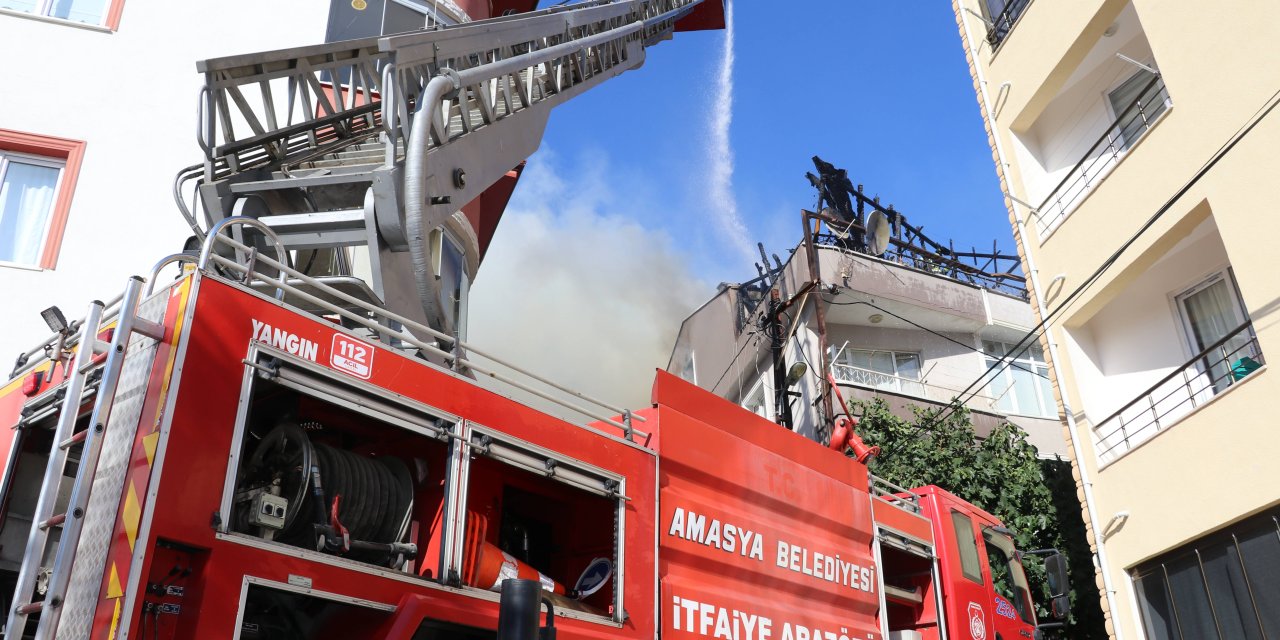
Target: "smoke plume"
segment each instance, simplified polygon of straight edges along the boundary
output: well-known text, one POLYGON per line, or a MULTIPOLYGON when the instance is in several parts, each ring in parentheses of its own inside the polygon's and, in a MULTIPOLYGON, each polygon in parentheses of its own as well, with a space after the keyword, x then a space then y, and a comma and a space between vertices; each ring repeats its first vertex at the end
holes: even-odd
MULTIPOLYGON (((532 159, 503 218, 470 294, 469 343, 568 387, 627 408, 647 408, 655 368, 665 368, 681 322, 709 295, 711 288, 694 277, 666 234, 636 224, 636 214, 650 207, 633 193, 615 195, 602 160, 593 161, 594 169, 572 173, 572 185, 559 178, 554 155, 544 150, 532 159)), ((513 396, 527 401, 528 395, 516 392, 513 396)))

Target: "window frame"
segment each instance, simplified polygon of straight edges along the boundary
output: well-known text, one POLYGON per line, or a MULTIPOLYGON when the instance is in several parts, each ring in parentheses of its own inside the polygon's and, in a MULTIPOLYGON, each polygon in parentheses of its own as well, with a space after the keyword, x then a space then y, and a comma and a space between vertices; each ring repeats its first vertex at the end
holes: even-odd
POLYGON ((879 390, 916 396, 904 388, 904 381, 918 383, 922 389, 924 384, 923 371, 923 364, 924 360, 920 352, 888 349, 866 349, 845 346, 832 353, 832 366, 846 366, 879 375, 888 376, 893 382, 893 388, 888 389, 872 386, 879 390), (889 354, 893 367, 893 373, 887 373, 853 364, 851 354, 856 352, 864 353, 870 356, 879 353, 889 354), (911 378, 901 374, 898 358, 902 356, 908 356, 915 359, 916 367, 916 378, 911 378))
POLYGON ((1275 581, 1273 572, 1260 571, 1270 558, 1259 554, 1253 544, 1280 536, 1280 513, 1274 507, 1182 544, 1136 566, 1127 571, 1138 624, 1144 633, 1153 640, 1175 640, 1192 637, 1184 628, 1211 624, 1221 635, 1227 635, 1221 621, 1234 618, 1240 630, 1253 631, 1273 637, 1280 626, 1274 613, 1274 590, 1265 590, 1275 581), (1203 602, 1188 601, 1186 589, 1174 592, 1169 566, 1190 558, 1197 562, 1187 576, 1198 577, 1206 597, 1203 602), (1223 574, 1215 570, 1233 568, 1239 571, 1227 579, 1238 580, 1243 588, 1231 593, 1213 588, 1223 574), (1223 565, 1214 567, 1214 559, 1205 560, 1219 550, 1223 552, 1223 565), (1157 609, 1167 612, 1169 617, 1153 621, 1152 612, 1157 609), (1207 620, 1194 617, 1193 613, 1203 613, 1206 603, 1209 615, 1207 620), (1163 601, 1154 603, 1151 596, 1163 597, 1163 601))
POLYGON ((969 515, 956 509, 952 508, 950 512, 953 533, 956 539, 957 557, 960 562, 960 571, 963 576, 977 584, 985 587, 986 583, 982 573, 982 558, 983 553, 978 546, 978 539, 973 520, 969 515), (966 553, 971 551, 973 568, 976 573, 970 573, 966 553), (961 536, 963 527, 967 535, 961 536))
MULTIPOLYGON (((1113 162, 1118 163, 1154 125, 1173 106, 1166 84, 1164 91, 1166 95, 1160 112, 1150 117, 1148 123, 1131 141, 1123 133, 1126 127, 1120 123, 1120 114, 1130 105, 1124 104, 1118 110, 1113 95, 1131 82, 1140 81, 1140 87, 1151 81, 1151 72, 1144 69, 1139 69, 1132 74, 1126 76, 1103 91, 1103 98, 1109 118, 1109 122, 1114 126, 1120 124, 1113 142, 1119 149, 1113 162)), ((1144 60, 1144 64, 1155 68, 1155 60, 1144 60)), ((1130 116, 1138 117, 1136 113, 1130 116)), ((1161 90, 1157 89, 1157 96, 1161 90)))
POLYGON ((1197 346, 1198 341, 1186 303, 1192 296, 1202 292, 1221 281, 1225 283, 1230 292, 1235 322, 1234 327, 1251 320, 1235 279, 1231 266, 1225 266, 1214 271, 1197 280, 1193 284, 1174 291, 1170 295, 1174 306, 1183 340, 1183 347, 1188 358, 1201 351, 1203 347, 1197 346))
POLYGON ((770 393, 765 393, 767 386, 765 383, 766 376, 762 375, 748 388, 748 390, 742 397, 739 404, 743 409, 768 420, 773 420, 772 399, 772 389, 769 388, 770 393), (758 410, 753 408, 749 405, 754 403, 756 395, 759 395, 759 401, 758 410))
MULTIPOLYGON (((1048 406, 1044 406, 1045 399, 1037 381, 1033 380, 1036 384, 1035 395, 1039 411, 1030 411, 1020 405, 1014 392, 1015 386, 1015 374, 1021 373, 1038 378, 1042 377, 1048 386, 1049 398, 1053 397, 1052 381, 1048 378, 1049 372, 1047 360, 1042 351, 1039 361, 1031 357, 1032 347, 1039 349, 1039 345, 1030 345, 1021 356, 1014 357, 1009 365, 993 374, 985 385, 992 399, 992 409, 1006 414, 1040 418, 1057 418, 1058 407, 1055 400, 1048 406), (998 380, 1002 380, 1006 385, 1004 392, 997 395, 992 387, 998 380), (1007 410, 997 406, 1007 396, 1012 403, 1013 409, 1007 410), (1019 370, 1015 365, 1023 367, 1019 370)), ((984 358, 984 368, 991 369, 994 360, 1006 359, 1011 350, 1011 345, 999 340, 983 338, 982 343, 982 354, 984 358), (992 350, 990 345, 996 345, 998 349, 992 350)))
POLYGON ((111 32, 119 31, 120 20, 123 12, 124 0, 103 0, 101 17, 98 22, 92 23, 49 15, 56 0, 35 0, 38 6, 29 11, 20 9, 0 8, 0 14, 9 15, 80 28, 111 32))
MULTIPOLYGON (((8 267, 32 270, 40 269, 45 249, 54 220, 54 213, 61 184, 65 171, 65 161, 51 157, 19 152, 11 152, 0 148, 0 191, 2 191, 10 166, 15 162, 25 165, 54 169, 58 170, 54 183, 53 196, 44 215, 44 220, 39 238, 39 248, 33 262, 19 262, 0 259, 0 267, 8 267)), ((1 218, 4 212, 0 212, 1 218)))
POLYGON ((84 156, 86 142, 3 129, 0 129, 0 155, 14 156, 45 162, 62 164, 39 257, 35 264, 0 262, 0 268, 12 268, 32 270, 52 270, 56 267, 65 232, 75 190, 84 156))

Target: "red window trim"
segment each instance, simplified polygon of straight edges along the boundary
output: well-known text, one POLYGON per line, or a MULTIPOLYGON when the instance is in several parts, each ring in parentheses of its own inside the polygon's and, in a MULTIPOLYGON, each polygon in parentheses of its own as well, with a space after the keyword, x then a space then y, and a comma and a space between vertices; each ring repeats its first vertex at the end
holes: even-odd
POLYGON ((43 269, 55 269, 68 218, 74 192, 86 146, 86 142, 9 130, 0 128, 0 149, 4 150, 60 159, 65 163, 60 179, 59 189, 53 206, 48 234, 40 256, 39 267, 43 269))
POLYGON ((104 25, 113 32, 118 31, 124 5, 124 0, 111 0, 104 23, 104 25))

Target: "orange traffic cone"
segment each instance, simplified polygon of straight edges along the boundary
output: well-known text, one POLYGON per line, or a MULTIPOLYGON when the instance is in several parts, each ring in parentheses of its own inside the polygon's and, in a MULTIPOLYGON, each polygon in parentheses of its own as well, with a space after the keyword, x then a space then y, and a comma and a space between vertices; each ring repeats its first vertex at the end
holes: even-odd
POLYGON ((474 572, 467 581, 468 585, 500 592, 503 580, 514 578, 535 580, 541 583, 543 589, 561 595, 565 595, 565 588, 554 580, 527 564, 520 561, 491 543, 485 541, 479 545, 478 554, 474 567, 474 572))

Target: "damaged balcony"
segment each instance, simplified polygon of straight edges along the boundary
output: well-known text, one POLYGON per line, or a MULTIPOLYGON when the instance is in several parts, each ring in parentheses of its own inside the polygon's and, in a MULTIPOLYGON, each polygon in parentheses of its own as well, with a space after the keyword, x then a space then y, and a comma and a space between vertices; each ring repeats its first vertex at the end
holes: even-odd
POLYGON ((1195 355, 1191 359, 1097 425, 1095 433, 1099 458, 1105 464, 1114 460, 1178 422, 1255 373, 1266 363, 1250 322, 1246 322, 1195 355))

